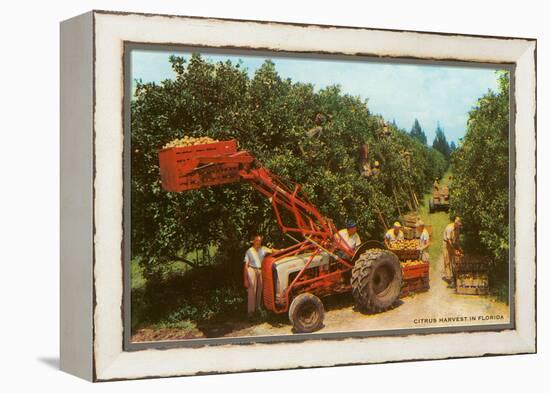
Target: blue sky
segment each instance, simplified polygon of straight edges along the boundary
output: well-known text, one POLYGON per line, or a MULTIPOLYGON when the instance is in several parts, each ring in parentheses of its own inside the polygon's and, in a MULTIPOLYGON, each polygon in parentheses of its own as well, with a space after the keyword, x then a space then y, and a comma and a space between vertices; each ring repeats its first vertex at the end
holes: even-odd
MULTIPOLYGON (((318 89, 337 84, 341 86, 342 91, 368 100, 368 107, 372 113, 380 114, 389 121, 395 120, 399 127, 410 131, 415 118, 418 119, 431 145, 438 120, 449 141, 456 141, 464 135, 468 114, 479 98, 490 89, 497 90, 497 82, 496 69, 449 66, 418 65, 375 62, 277 57, 269 57, 275 64, 277 70, 282 77, 306 83, 311 83, 318 89)), ((169 56, 173 54, 189 58, 190 52, 169 52, 138 50, 133 50, 131 56, 132 80, 140 79, 144 82, 158 82, 175 77, 168 61, 169 56)), ((208 55, 203 56, 213 61, 224 61, 228 59, 234 62, 240 61, 251 77, 267 58, 263 56, 235 55, 208 55)))

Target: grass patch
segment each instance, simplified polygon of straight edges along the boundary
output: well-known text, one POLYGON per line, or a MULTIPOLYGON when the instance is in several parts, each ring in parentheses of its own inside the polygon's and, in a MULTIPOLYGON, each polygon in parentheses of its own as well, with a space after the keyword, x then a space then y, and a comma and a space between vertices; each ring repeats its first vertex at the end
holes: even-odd
POLYGON ((172 321, 174 322, 163 321, 146 326, 154 330, 167 329, 175 329, 187 331, 193 331, 197 329, 197 325, 193 321, 189 320, 183 320, 179 321, 172 321))
POLYGON ((140 266, 138 257, 131 260, 131 286, 132 290, 136 289, 140 289, 144 287, 146 283, 146 279, 144 277, 143 272, 143 268, 140 266))
MULTIPOLYGON (((429 202, 432 196, 431 192, 426 194, 425 194, 422 200, 422 205, 417 212, 419 213, 426 225, 432 225, 432 242, 429 251, 431 264, 437 263, 442 254, 443 232, 447 224, 450 224, 450 218, 448 212, 440 211, 429 214, 429 202)), ((440 185, 448 185, 449 181, 450 172, 447 172, 441 180, 440 185)))

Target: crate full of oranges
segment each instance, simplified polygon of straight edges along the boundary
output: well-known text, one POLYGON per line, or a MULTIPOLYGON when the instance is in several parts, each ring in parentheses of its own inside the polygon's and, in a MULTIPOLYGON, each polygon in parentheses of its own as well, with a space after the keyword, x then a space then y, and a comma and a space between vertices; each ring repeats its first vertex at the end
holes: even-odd
POLYGON ((419 260, 421 256, 420 245, 419 239, 410 239, 408 240, 400 240, 392 242, 389 249, 391 251, 402 261, 411 260, 419 260))

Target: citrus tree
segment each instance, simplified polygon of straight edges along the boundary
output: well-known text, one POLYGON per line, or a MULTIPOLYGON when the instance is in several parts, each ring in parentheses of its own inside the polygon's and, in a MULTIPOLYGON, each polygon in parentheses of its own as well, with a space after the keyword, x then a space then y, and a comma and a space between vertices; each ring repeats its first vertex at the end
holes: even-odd
POLYGON ((467 131, 463 140, 453 154, 452 163, 454 177, 451 204, 451 212, 462 217, 465 247, 472 252, 484 254, 490 256, 493 262, 491 266, 493 275, 497 281, 505 284, 507 279, 509 242, 509 120, 509 74, 502 71, 499 75, 499 88, 497 92, 490 91, 478 100, 477 106, 469 113, 467 131))

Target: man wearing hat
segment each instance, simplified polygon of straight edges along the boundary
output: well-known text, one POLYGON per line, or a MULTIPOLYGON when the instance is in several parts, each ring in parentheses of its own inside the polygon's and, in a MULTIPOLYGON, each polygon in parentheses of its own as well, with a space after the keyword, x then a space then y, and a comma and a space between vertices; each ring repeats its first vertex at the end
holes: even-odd
POLYGON ((266 255, 270 254, 279 250, 263 246, 263 236, 259 235, 253 235, 251 243, 251 247, 246 251, 244 259, 244 285, 247 290, 248 298, 248 304, 247 311, 249 318, 261 307, 262 301, 263 282, 262 279, 262 263, 266 255))
POLYGON ((386 233, 384 237, 384 242, 387 248, 392 248, 392 243, 404 240, 404 232, 402 231, 402 227, 400 223, 398 221, 394 222, 393 227, 389 229, 386 233))
MULTIPOLYGON (((361 243, 361 240, 357 231, 357 227, 356 223, 352 220, 348 220, 345 228, 339 231, 336 236, 339 241, 341 242, 351 250, 354 251, 358 248, 361 243)), ((342 254, 338 256, 343 257, 342 254)))
POLYGON ((443 280, 447 282, 450 288, 456 288, 456 278, 453 271, 454 261, 456 255, 456 251, 462 251, 459 242, 460 229, 462 225, 460 217, 456 217, 454 221, 446 226, 443 235, 443 248, 444 270, 443 280))
POLYGON ((421 253, 421 259, 426 262, 429 261, 429 256, 427 250, 431 243, 430 242, 430 235, 428 231, 425 227, 424 221, 420 220, 416 223, 417 233, 420 233, 419 240, 419 245, 421 253))

